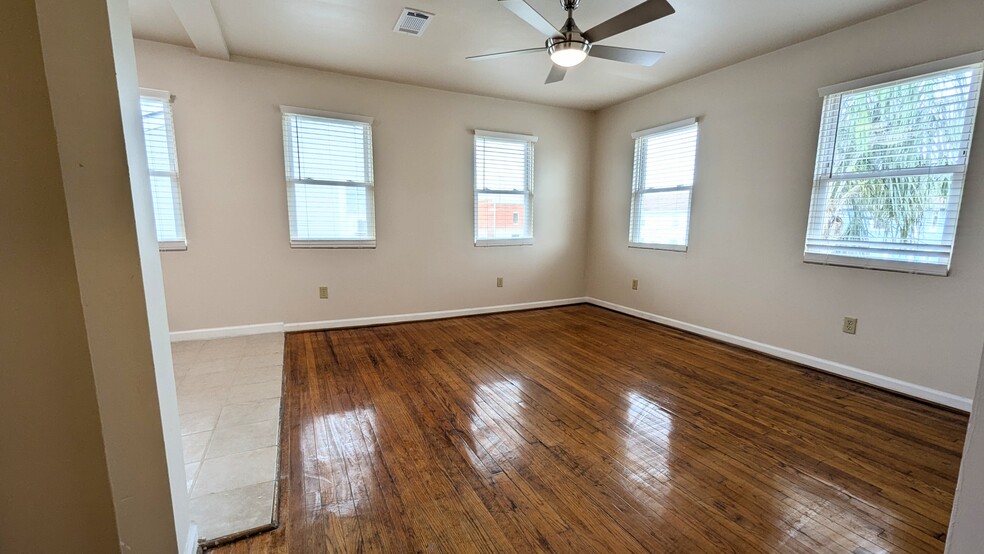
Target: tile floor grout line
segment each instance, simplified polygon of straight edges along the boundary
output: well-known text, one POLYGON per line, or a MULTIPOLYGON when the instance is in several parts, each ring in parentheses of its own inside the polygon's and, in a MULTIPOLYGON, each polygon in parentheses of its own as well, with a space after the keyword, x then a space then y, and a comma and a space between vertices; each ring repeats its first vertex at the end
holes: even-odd
MULTIPOLYGON (((196 474, 191 487, 188 492, 190 500, 194 492, 194 491, 198 484, 198 479, 201 473, 202 468, 208 456, 208 453, 215 435, 215 433, 218 428, 218 421, 221 416, 221 413, 224 408, 224 405, 219 408, 219 413, 214 424, 209 432, 209 436, 197 467, 196 474)), ((238 367, 238 359, 236 364, 238 367)))

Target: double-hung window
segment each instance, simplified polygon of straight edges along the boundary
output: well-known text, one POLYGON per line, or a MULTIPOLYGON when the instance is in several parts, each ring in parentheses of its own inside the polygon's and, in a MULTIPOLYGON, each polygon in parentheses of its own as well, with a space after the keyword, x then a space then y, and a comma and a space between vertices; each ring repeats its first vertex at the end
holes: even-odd
POLYGON ((635 141, 629 239, 629 245, 634 247, 687 251, 692 192, 694 184, 698 133, 698 124, 695 118, 633 133, 635 141))
POLYGON ((371 118, 337 114, 282 106, 284 145, 291 247, 356 248, 375 248, 374 195, 372 149, 371 118))
POLYGON ((185 250, 187 246, 184 224, 175 146, 171 96, 168 92, 145 89, 141 89, 140 103, 151 187, 151 193, 158 241, 160 250, 185 250))
POLYGON ((822 89, 823 109, 805 249, 806 262, 937 275, 948 274, 981 85, 982 57, 979 53, 822 89))
POLYGON ((533 157, 535 136, 511 134, 476 130, 474 140, 474 242, 476 246, 530 245, 533 241, 532 213, 533 191, 533 157))

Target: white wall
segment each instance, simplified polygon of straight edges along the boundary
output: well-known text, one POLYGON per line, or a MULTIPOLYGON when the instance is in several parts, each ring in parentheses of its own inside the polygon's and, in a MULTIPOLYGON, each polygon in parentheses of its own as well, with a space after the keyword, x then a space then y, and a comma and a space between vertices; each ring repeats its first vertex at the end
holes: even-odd
POLYGON ((802 255, 821 108, 817 88, 891 70, 984 49, 984 3, 979 0, 933 0, 735 65, 602 111, 598 115, 591 201, 587 294, 592 297, 832 361, 967 398, 973 395, 984 333, 984 191, 984 124, 978 127, 950 277, 939 278, 803 264, 802 255), (699 116, 701 123, 689 253, 627 249, 632 151, 631 132, 693 116, 699 116), (857 336, 840 333, 843 316, 859 317, 857 336), (639 291, 629 290, 632 278, 640 279, 639 291))
POLYGON ((261 62, 208 60, 180 47, 136 41, 140 85, 173 92, 177 149, 189 250, 162 253, 171 329, 183 330, 273 322, 304 322, 509 304, 581 296, 584 289, 585 225, 592 115, 584 112, 401 85, 261 62), (373 130, 377 239, 376 250, 293 249, 289 248, 280 105, 290 105, 375 117, 373 130), (534 246, 475 248, 472 242, 472 132, 475 128, 539 135, 535 153, 534 246), (318 285, 329 286, 329 300, 318 300, 318 285), (497 275, 505 277, 505 288, 494 287, 497 275))

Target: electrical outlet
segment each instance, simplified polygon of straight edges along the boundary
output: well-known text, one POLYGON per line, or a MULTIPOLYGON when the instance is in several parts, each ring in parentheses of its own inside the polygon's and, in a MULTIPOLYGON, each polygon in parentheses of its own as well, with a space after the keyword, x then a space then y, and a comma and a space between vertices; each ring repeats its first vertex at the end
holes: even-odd
POLYGON ((845 317, 843 321, 843 325, 842 332, 853 335, 856 334, 858 321, 857 318, 845 317))
POLYGON ((503 286, 503 277, 497 277, 496 281, 496 285, 498 288, 502 288, 503 286))
POLYGON ((328 287, 326 286, 320 286, 319 289, 319 298, 322 299, 327 299, 328 297, 328 287))
POLYGON ((638 286, 639 282, 638 279, 633 279, 631 285, 632 290, 638 290, 638 286))

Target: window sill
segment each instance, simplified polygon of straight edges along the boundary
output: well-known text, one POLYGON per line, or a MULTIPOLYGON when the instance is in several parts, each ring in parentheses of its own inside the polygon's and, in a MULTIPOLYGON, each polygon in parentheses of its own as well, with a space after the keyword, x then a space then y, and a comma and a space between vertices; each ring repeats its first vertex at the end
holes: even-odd
POLYGON ((628 246, 630 248, 654 250, 658 250, 680 252, 687 252, 688 248, 688 245, 666 245, 660 244, 640 243, 630 242, 628 246))
POLYGON ((533 237, 528 238, 504 239, 476 240, 475 239, 474 246, 479 247, 515 246, 533 246, 533 237))
POLYGON ((291 240, 290 243, 291 248, 302 249, 376 249, 376 240, 340 241, 301 241, 291 240))
POLYGON ((949 273, 949 267, 941 264, 893 261, 889 260, 806 253, 804 257, 804 262, 810 264, 842 267, 869 270, 874 270, 942 277, 947 277, 949 273))
POLYGON ((187 251, 187 243, 184 241, 159 241, 159 252, 174 251, 187 251))

